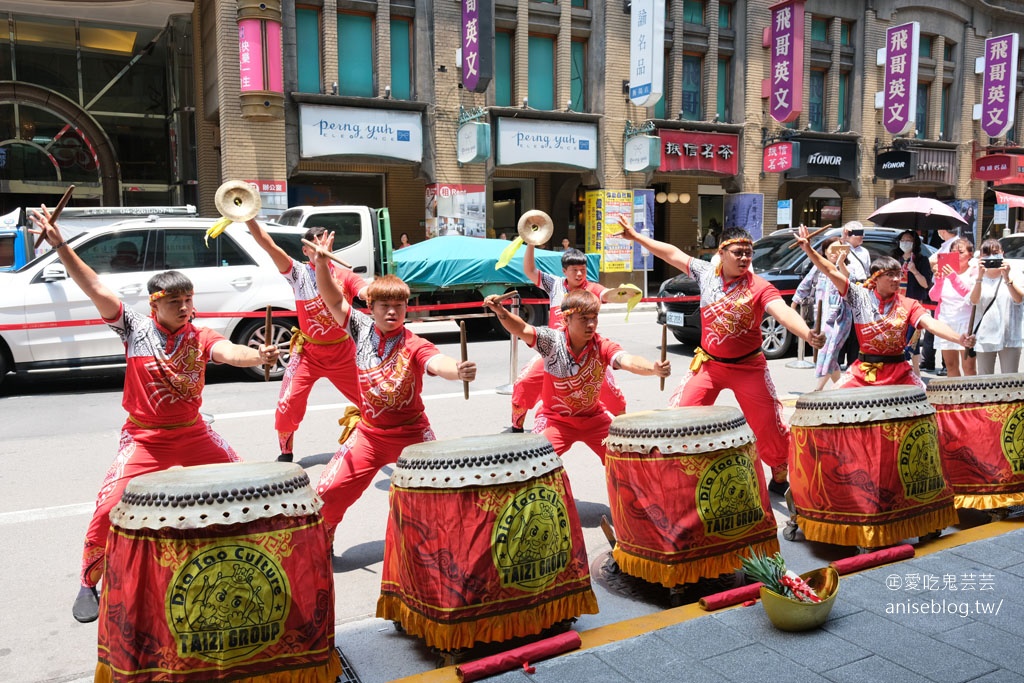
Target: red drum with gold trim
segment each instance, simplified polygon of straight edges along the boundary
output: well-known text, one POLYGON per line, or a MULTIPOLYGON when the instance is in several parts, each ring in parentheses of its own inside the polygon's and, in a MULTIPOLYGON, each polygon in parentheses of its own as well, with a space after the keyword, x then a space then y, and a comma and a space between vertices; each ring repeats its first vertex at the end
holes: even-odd
POLYGON ((476 643, 493 642, 536 634, 558 622, 597 612, 582 531, 569 482, 560 460, 545 437, 533 434, 500 434, 421 443, 404 448, 392 474, 381 592, 376 616, 400 623, 406 632, 424 639, 427 645, 446 652, 471 647, 476 643))
POLYGON ((616 539, 613 556, 624 573, 669 587, 717 576, 741 568, 740 555, 748 555, 748 548, 771 555, 778 551, 777 530, 764 479, 764 473, 754 447, 754 436, 739 409, 723 406, 660 409, 614 417, 607 439, 605 463, 608 491, 616 539))
POLYGON ((802 395, 797 401, 791 424, 790 486, 798 523, 806 538, 840 545, 870 547, 893 545, 906 538, 922 536, 958 522, 952 491, 945 480, 938 449, 934 411, 921 389, 910 385, 848 388, 802 395))
POLYGON ((927 397, 935 409, 938 426, 939 448, 947 478, 955 495, 955 503, 958 508, 993 509, 1024 503, 1024 374, 1006 374, 937 379, 928 384, 927 397))
POLYGON ((224 464, 172 469, 140 476, 130 481, 119 504, 113 509, 100 607, 96 681, 167 682, 216 681, 333 682, 342 671, 334 643, 334 589, 329 540, 319 512, 321 503, 310 487, 306 473, 297 465, 277 462, 224 464))

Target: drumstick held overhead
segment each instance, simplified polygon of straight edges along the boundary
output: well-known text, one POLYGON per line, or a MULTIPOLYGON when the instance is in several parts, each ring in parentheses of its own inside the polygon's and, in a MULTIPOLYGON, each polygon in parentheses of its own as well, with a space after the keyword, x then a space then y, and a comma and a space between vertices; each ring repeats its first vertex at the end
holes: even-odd
MULTIPOLYGON (((337 263, 347 268, 352 269, 352 266, 337 256, 332 253, 328 252, 327 254, 328 258, 337 263)), ((309 247, 313 249, 319 249, 320 247, 316 244, 312 242, 305 239, 300 240, 304 245, 309 247)))
MULTIPOLYGON (((663 324, 662 328, 661 351, 660 361, 664 363, 667 357, 667 324, 663 324)), ((665 377, 660 377, 660 391, 664 391, 665 385, 665 377)))
MULTIPOLYGON (((814 237, 818 235, 832 227, 832 224, 828 224, 808 234, 807 239, 809 240, 814 237)), ((795 242, 788 246, 788 249, 793 249, 797 247, 797 243, 795 242)))
MULTIPOLYGON (((468 360, 467 346, 467 337, 465 321, 461 319, 459 323, 460 333, 461 362, 464 362, 468 360)), ((464 399, 469 401, 469 382, 464 380, 463 382, 464 394, 464 399)))
MULTIPOLYGON (((71 184, 67 189, 52 212, 50 218, 50 223, 55 225, 61 213, 69 202, 75 188, 75 185, 71 184)), ((38 248, 41 244, 43 240, 43 234, 41 233, 37 238, 33 248, 38 248)))
MULTIPOLYGON (((272 336, 273 323, 272 306, 267 304, 266 309, 264 335, 264 345, 270 345, 271 336, 272 336)), ((264 380, 269 382, 271 369, 273 366, 272 362, 264 365, 264 380)))

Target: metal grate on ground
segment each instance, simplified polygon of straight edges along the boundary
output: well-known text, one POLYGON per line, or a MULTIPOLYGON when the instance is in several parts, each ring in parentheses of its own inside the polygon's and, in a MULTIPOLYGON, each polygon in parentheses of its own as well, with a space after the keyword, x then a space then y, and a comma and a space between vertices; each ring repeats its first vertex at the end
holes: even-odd
POLYGON ((340 647, 335 647, 342 667, 342 674, 336 679, 335 683, 361 683, 359 676, 356 673, 354 669, 345 656, 340 647))

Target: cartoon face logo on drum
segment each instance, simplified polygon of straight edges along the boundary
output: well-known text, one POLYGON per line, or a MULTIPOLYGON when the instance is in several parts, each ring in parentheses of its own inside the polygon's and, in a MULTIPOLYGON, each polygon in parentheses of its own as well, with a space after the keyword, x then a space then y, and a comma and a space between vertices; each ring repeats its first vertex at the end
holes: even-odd
POLYGON ((1012 470, 1015 474, 1024 474, 1024 405, 1017 407, 1006 421, 1001 431, 1000 438, 1004 455, 1011 466, 1012 470))
POLYGON ((705 535, 712 535, 729 538, 741 535, 765 517, 761 506, 759 489, 752 460, 743 451, 726 451, 703 470, 700 476, 696 492, 696 507, 704 526, 705 535))
POLYGON ((215 662, 226 662, 251 657, 278 641, 282 635, 291 604, 290 586, 278 560, 259 546, 243 542, 233 542, 207 547, 189 557, 174 574, 166 596, 166 616, 171 632, 175 635, 179 655, 215 662))
POLYGON ((904 488, 905 497, 920 501, 930 501, 947 487, 940 464, 936 426, 934 420, 925 419, 915 422, 901 440, 898 453, 899 475, 904 488))
POLYGON ((569 523, 566 508, 558 491, 546 485, 536 485, 517 493, 500 511, 492 531, 492 558, 503 586, 512 586, 528 592, 538 591, 549 585, 568 564, 572 549, 569 523))

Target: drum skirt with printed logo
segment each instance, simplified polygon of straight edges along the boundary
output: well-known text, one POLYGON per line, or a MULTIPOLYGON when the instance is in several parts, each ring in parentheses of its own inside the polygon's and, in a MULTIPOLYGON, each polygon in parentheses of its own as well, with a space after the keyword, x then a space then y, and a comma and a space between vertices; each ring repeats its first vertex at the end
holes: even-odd
POLYGON ((130 481, 119 504, 113 509, 100 607, 96 680, 129 682, 262 681, 277 683, 332 683, 342 671, 334 643, 334 590, 329 541, 319 511, 321 503, 310 488, 308 476, 299 466, 287 463, 238 463, 172 469, 140 476, 130 481))
POLYGON ((536 634, 558 622, 597 612, 580 522, 567 476, 560 460, 545 437, 532 434, 503 434, 428 442, 404 448, 392 476, 381 591, 376 616, 399 623, 407 633, 422 638, 429 647, 449 651, 536 634))
POLYGON ((778 551, 777 527, 770 505, 762 467, 756 453, 753 434, 739 410, 721 405, 657 410, 627 414, 614 418, 606 442, 606 478, 616 541, 613 556, 624 573, 669 587, 715 577, 741 568, 741 558, 752 550, 771 555, 778 551))
POLYGON ((848 546, 877 547, 895 544, 906 538, 922 536, 958 522, 952 491, 945 478, 939 455, 934 411, 920 388, 911 386, 852 387, 800 396, 791 423, 790 485, 798 524, 807 539, 848 546))
POLYGON ((937 414, 939 450, 947 478, 954 493, 957 508, 992 509, 1024 503, 1024 374, 1004 374, 938 379, 928 383, 927 395, 937 414))

